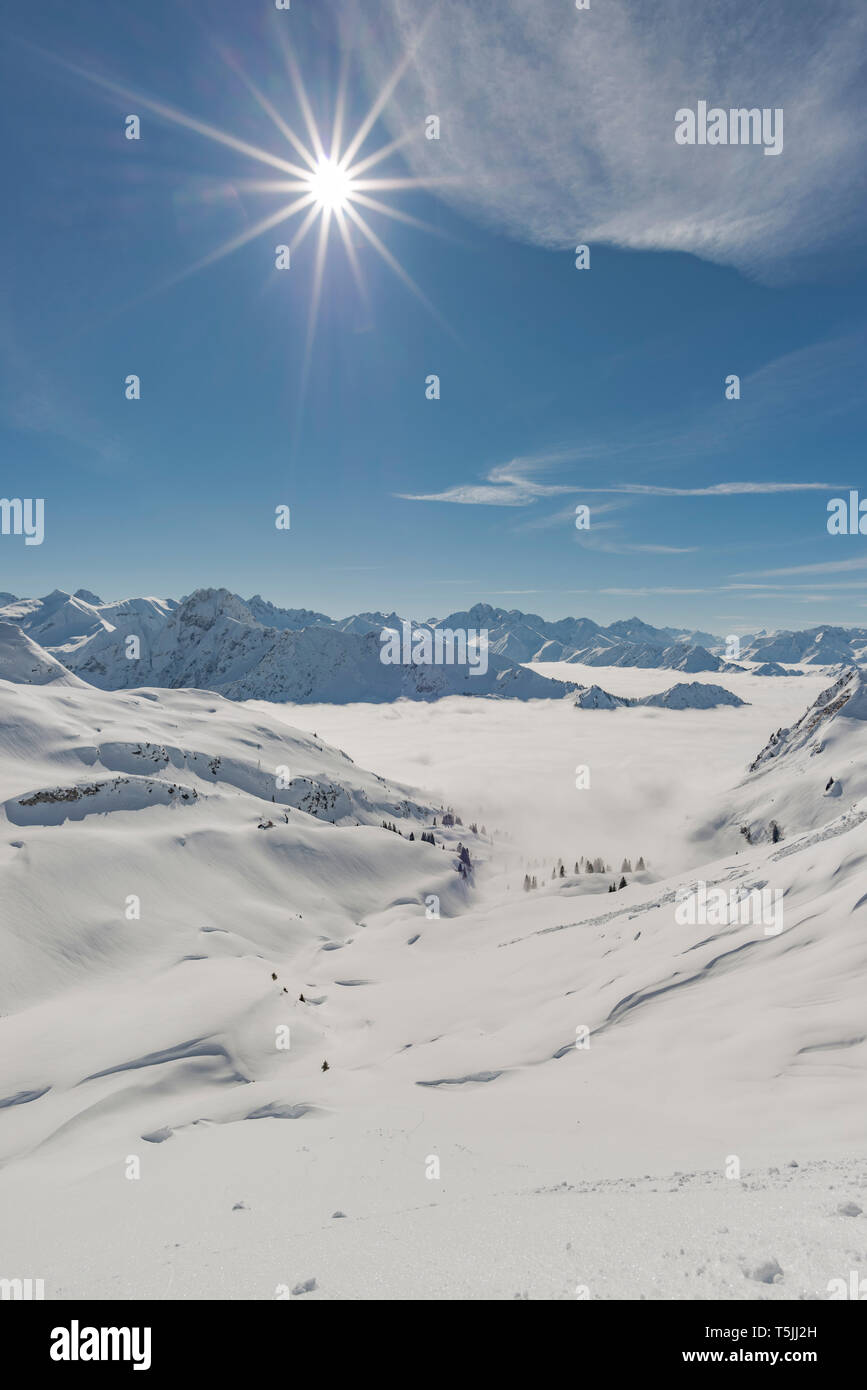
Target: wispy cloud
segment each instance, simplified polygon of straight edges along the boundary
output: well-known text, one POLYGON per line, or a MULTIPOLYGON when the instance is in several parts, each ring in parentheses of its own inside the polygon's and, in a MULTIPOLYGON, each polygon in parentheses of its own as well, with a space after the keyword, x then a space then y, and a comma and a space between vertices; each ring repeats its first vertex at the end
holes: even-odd
MULTIPOLYGON (((575 505, 574 501, 564 507, 552 512, 524 519, 514 526, 513 531, 520 532, 561 528, 575 522, 575 505)), ((609 520, 600 522, 599 518, 620 511, 632 504, 626 499, 594 504, 592 511, 593 528, 595 532, 606 529, 613 529, 618 523, 609 520)), ((568 489, 575 497, 580 496, 580 488, 576 485, 568 489)))
MULTIPOLYGON (((423 494, 397 493, 404 500, 451 503, 459 505, 525 507, 545 498, 565 494, 581 497, 587 495, 685 497, 713 497, 827 491, 843 485, 829 482, 738 481, 718 483, 701 487, 677 487, 653 484, 613 483, 603 487, 585 485, 579 482, 548 484, 531 475, 567 463, 583 462, 594 450, 583 450, 513 459, 508 463, 491 468, 483 480, 455 485, 440 492, 423 494)), ((567 521, 571 510, 563 509, 536 522, 539 526, 555 525, 559 521, 567 521)), ((594 508, 595 517, 615 508, 617 504, 609 503, 594 508)), ((631 548, 673 550, 668 547, 645 547, 631 548)))
POLYGON ((646 496, 699 497, 786 493, 830 489, 842 485, 823 482, 725 482, 702 487, 691 488, 638 484, 618 484, 603 488, 585 487, 580 490, 584 493, 623 493, 646 496))
POLYGON ((633 587, 607 587, 595 589, 583 589, 568 591, 577 594, 586 594, 590 593, 614 596, 690 595, 714 593, 718 590, 702 587, 650 586, 637 586, 633 587))
POLYGON ((606 541, 596 543, 590 540, 588 532, 586 539, 584 533, 579 533, 582 544, 602 553, 621 554, 637 553, 668 555, 676 555, 694 553, 700 548, 695 546, 683 547, 661 544, 606 541))
POLYGON ((544 484, 531 477, 531 473, 575 459, 576 453, 540 455, 514 459, 489 471, 485 482, 457 485, 438 493, 418 494, 395 494, 406 500, 433 502, 445 502, 463 505, 524 507, 542 498, 578 491, 575 485, 544 484))
POLYGON ((867 568, 867 556, 858 556, 847 559, 771 569, 741 572, 737 577, 746 577, 750 575, 757 577, 769 577, 802 574, 821 574, 840 573, 867 568))
MULTIPOLYGON (((693 0, 621 0, 603 13, 519 0, 472 6, 464 0, 439 0, 428 33, 386 113, 398 135, 418 125, 418 111, 437 112, 443 121, 443 138, 435 143, 420 137, 406 146, 415 173, 425 177, 453 175, 461 181, 445 195, 485 224, 534 244, 560 248, 599 240, 630 248, 685 251, 773 280, 792 274, 799 259, 863 241, 861 190, 851 171, 863 166, 867 134, 859 109, 859 76, 867 34, 867 9, 861 0, 839 0, 821 7, 756 6, 753 0, 728 0, 723 21, 693 0), (674 141, 674 113, 702 98, 719 107, 783 107, 786 116, 783 157, 768 160, 759 149, 736 147, 680 147, 674 141)), ((367 41, 356 44, 378 85, 431 14, 430 0, 390 0, 373 15, 357 0, 359 23, 368 25, 367 41)))

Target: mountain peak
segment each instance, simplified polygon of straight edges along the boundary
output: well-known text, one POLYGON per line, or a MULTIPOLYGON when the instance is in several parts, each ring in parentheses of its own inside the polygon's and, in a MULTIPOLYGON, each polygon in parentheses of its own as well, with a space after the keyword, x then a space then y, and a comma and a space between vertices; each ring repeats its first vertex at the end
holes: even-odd
POLYGON ((184 598, 174 614, 179 623, 187 623, 200 627, 209 627, 220 618, 227 618, 253 625, 256 621, 247 604, 237 595, 225 588, 199 588, 184 598))

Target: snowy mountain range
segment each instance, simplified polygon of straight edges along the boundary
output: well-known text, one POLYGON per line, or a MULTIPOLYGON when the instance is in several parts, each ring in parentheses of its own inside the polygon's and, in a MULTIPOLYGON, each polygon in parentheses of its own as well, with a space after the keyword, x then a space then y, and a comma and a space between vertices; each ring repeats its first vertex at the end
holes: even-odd
MULTIPOLYGON (((37 599, 10 599, 0 609, 0 622, 14 626, 46 655, 33 657, 35 669, 53 658, 68 671, 100 689, 130 689, 142 686, 208 688, 232 699, 256 698, 297 702, 384 702, 401 697, 430 701, 452 693, 539 699, 569 692, 570 684, 528 668, 528 663, 563 661, 576 664, 697 672, 737 672, 746 669, 711 650, 723 644, 711 634, 651 626, 634 617, 602 627, 587 618, 546 619, 485 604, 410 626, 430 630, 488 631, 487 670, 470 672, 466 665, 386 665, 381 660, 381 633, 402 624, 397 613, 364 613, 337 620, 315 610, 278 608, 258 595, 247 601, 225 589, 202 589, 179 601, 147 597, 105 603, 89 590, 80 589, 71 594, 59 590, 37 599)), ((755 673, 772 677, 787 674, 780 662, 802 662, 806 665, 851 664, 867 655, 867 630, 835 628, 762 635, 743 643, 742 659, 761 663, 755 673)))
POLYGON ((255 610, 283 625, 263 626, 247 603, 225 590, 201 590, 173 606, 149 599, 97 607, 76 596, 50 595, 46 600, 8 605, 0 611, 0 622, 15 624, 32 640, 57 637, 49 652, 71 672, 100 689, 130 689, 145 686, 209 689, 235 700, 258 698, 273 701, 350 703, 391 701, 400 697, 429 700, 452 694, 498 695, 525 700, 564 693, 570 687, 491 654, 485 670, 477 672, 465 665, 383 664, 380 636, 385 620, 362 631, 350 626, 346 630, 315 621, 304 627, 290 626, 297 614, 266 612, 260 599, 255 610))

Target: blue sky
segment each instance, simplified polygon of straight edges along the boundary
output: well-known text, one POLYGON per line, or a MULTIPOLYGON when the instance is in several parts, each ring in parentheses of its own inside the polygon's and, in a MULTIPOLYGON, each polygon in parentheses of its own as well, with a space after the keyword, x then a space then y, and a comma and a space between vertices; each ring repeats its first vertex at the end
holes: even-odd
POLYGON ((177 596, 209 583, 339 615, 368 608, 438 616, 480 600, 557 617, 571 612, 740 631, 831 622, 867 624, 867 537, 826 534, 827 500, 863 483, 866 289, 862 218, 852 208, 863 195, 862 75, 852 57, 863 5, 732 6, 722 38, 678 0, 580 14, 511 0, 499 7, 443 2, 359 152, 409 136, 376 172, 440 183, 375 195, 426 229, 362 209, 369 225, 429 303, 421 302, 357 230, 352 239, 367 293, 361 297, 336 230, 330 231, 314 344, 304 367, 316 253, 315 230, 293 253, 291 271, 274 269, 274 246, 290 237, 280 225, 194 273, 175 279, 288 200, 247 185, 284 175, 121 94, 125 88, 285 160, 297 155, 237 71, 247 74, 285 123, 309 139, 276 34, 289 38, 320 130, 328 136, 343 62, 348 74, 345 132, 352 134, 426 18, 401 29, 395 0, 368 0, 361 10, 305 0, 278 14, 269 2, 151 0, 143 7, 48 0, 37 8, 10 5, 0 104, 6 131, 8 211, 0 237, 8 277, 0 301, 2 495, 46 498, 45 543, 0 536, 0 588, 27 595, 85 586, 109 598, 145 593, 177 596), (786 108, 786 148, 771 160, 757 148, 685 149, 673 143, 674 109, 698 100, 786 108), (442 114, 441 141, 424 141, 424 117, 442 114), (292 507, 292 531, 274 529, 274 506, 292 507), (591 245, 591 270, 576 271, 572 247, 591 245), (128 113, 142 116, 141 141, 123 138, 128 113), (141 376, 142 400, 124 400, 127 374, 141 376), (723 398, 728 373, 741 376, 741 400, 723 398), (574 528, 576 504, 591 506, 590 530, 574 528), (440 376, 441 399, 426 400, 425 379, 440 376))

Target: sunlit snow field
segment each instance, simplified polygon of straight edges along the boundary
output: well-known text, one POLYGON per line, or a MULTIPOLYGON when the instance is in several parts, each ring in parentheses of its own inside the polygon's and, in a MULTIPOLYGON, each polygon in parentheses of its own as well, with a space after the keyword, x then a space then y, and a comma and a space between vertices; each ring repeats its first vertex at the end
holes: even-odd
MULTIPOLYGON (((738 799, 737 785, 773 731, 798 719, 833 678, 814 672, 794 679, 705 674, 751 703, 743 708, 578 710, 568 698, 532 702, 460 699, 372 706, 285 706, 227 701, 202 691, 103 692, 76 685, 3 686, 6 720, 0 776, 6 803, 3 1006, 0 1021, 0 1273, 45 1279, 48 1297, 459 1298, 827 1298, 829 1281, 867 1275, 867 1111, 864 1107, 867 831, 859 802, 864 722, 839 718, 822 761, 803 751, 759 781, 814 828, 775 843, 694 839, 694 831, 738 799), (674 914, 675 890, 695 870, 715 884, 771 885, 785 896, 785 930, 770 937, 754 924, 682 926, 674 914), (551 882, 550 863, 586 855, 649 860, 649 871, 610 896, 605 875, 551 882), (80 780, 96 766, 112 783, 93 805, 16 801, 27 789, 80 780), (407 836, 450 802, 466 823, 429 846, 407 836), (284 808, 271 800, 274 768, 288 762, 301 777, 284 808), (418 798, 404 837, 382 831, 381 819, 402 818, 403 788, 418 798), (454 873, 457 836, 471 843, 476 867, 470 884, 454 873), (538 857, 539 891, 521 891, 525 860, 538 857), (317 782, 345 790, 308 815, 317 782), (173 777, 198 795, 165 805, 173 777), (823 799, 827 770, 843 780, 843 796, 823 799), (501 833, 492 845, 468 829, 473 818, 501 833), (124 919, 127 894, 141 893, 141 919, 124 919), (590 767, 591 787, 575 789, 576 766, 590 767), (275 1033, 288 1025, 292 1048, 275 1048, 275 1033), (140 807, 130 788, 161 796, 140 807), (430 893, 440 898, 441 917, 426 913, 430 893)), ((669 689, 680 673, 565 666, 548 671, 629 697, 669 689)))
POLYGON ((581 855, 620 861, 642 855, 662 874, 689 867, 702 856, 682 839, 691 822, 701 823, 710 814, 715 797, 738 781, 774 729, 794 721, 830 680, 826 674, 771 678, 739 674, 701 673, 697 675, 650 669, 587 667, 564 662, 534 665, 541 674, 586 685, 596 684, 613 695, 633 697, 662 692, 681 680, 723 686, 748 702, 748 708, 579 710, 568 699, 524 702, 449 698, 428 704, 405 700, 389 704, 265 706, 295 725, 316 731, 365 766, 439 795, 467 817, 510 833, 514 848, 533 857, 562 859, 570 865, 581 855), (590 768, 590 790, 576 790, 576 767, 590 768))

